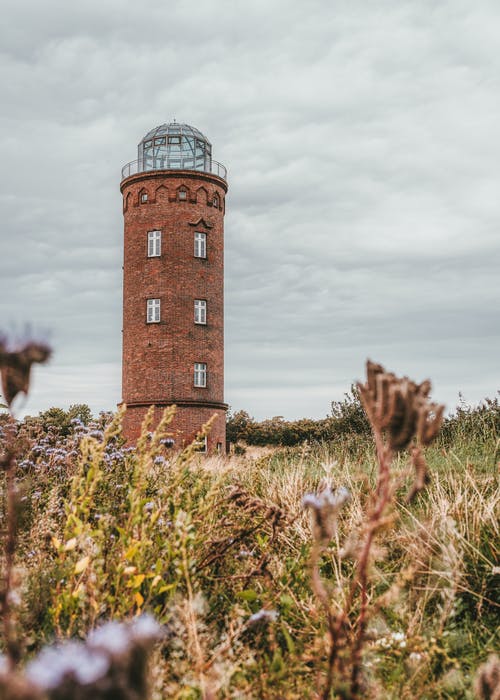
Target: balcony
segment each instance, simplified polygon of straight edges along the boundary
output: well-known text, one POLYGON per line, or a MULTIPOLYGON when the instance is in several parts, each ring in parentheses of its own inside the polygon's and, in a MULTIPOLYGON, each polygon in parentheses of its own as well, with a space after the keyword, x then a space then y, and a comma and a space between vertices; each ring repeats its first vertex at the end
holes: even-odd
POLYGON ((220 163, 212 159, 205 159, 195 158, 181 153, 175 155, 175 157, 168 158, 163 154, 156 157, 146 157, 129 162, 123 167, 121 172, 123 180, 133 175, 144 172, 161 171, 186 170, 209 173, 226 180, 227 178, 227 169, 220 163))

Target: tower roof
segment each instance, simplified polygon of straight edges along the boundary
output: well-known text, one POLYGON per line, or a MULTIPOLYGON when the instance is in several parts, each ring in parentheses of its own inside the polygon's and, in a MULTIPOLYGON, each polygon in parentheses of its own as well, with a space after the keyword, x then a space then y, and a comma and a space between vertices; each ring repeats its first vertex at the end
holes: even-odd
POLYGON ((138 144, 138 155, 137 160, 127 164, 122 170, 122 178, 141 172, 171 170, 192 170, 214 174, 226 180, 226 168, 212 158, 212 146, 209 139, 200 131, 189 124, 173 122, 162 124, 150 130, 138 144))
POLYGON ((195 138, 208 144, 211 145, 209 140, 201 131, 190 125, 183 123, 174 122, 166 123, 158 126, 149 131, 142 139, 141 144, 157 137, 168 136, 181 136, 183 135, 188 138, 195 138))

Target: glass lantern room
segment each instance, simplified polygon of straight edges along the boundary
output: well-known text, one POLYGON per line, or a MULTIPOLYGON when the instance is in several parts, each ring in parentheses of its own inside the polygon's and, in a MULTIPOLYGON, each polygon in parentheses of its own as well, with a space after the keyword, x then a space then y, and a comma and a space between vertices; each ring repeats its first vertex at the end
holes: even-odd
POLYGON ((122 170, 122 178, 140 172, 159 170, 193 170, 212 173, 226 179, 226 168, 212 159, 212 146, 208 139, 198 129, 186 124, 174 122, 160 125, 147 133, 138 145, 138 159, 126 165, 122 170))

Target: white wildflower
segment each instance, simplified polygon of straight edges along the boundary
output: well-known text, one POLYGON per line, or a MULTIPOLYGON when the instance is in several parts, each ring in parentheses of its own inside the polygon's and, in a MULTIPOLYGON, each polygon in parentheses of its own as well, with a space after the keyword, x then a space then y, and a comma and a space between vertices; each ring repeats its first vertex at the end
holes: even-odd
POLYGON ((43 649, 35 660, 28 664, 26 671, 27 679, 42 689, 49 690, 58 687, 65 678, 72 678, 82 685, 88 685, 103 677, 109 669, 109 661, 104 654, 88 649, 81 643, 71 642, 63 646, 54 646, 43 649))
POLYGON ((21 605, 21 596, 20 596, 18 591, 16 590, 10 590, 8 594, 8 601, 12 606, 17 607, 21 605))
POLYGON ((250 616, 247 624, 252 625, 262 621, 269 622, 274 622, 278 617, 279 613, 275 610, 262 609, 250 616))
POLYGON ((9 663, 7 657, 3 654, 0 653, 0 675, 7 674, 9 670, 9 663))
POLYGON ((90 632, 88 636, 88 646, 95 649, 101 649, 111 654, 115 654, 119 655, 127 652, 130 644, 129 635, 126 626, 115 621, 112 621, 105 624, 99 628, 90 632))
POLYGON ((406 635, 402 632, 392 632, 391 637, 393 644, 397 644, 400 648, 405 648, 406 646, 406 635))
POLYGON ((160 639, 164 636, 164 630, 152 616, 147 614, 144 614, 135 618, 130 625, 131 632, 133 639, 142 642, 151 642, 160 639))
POLYGON ((340 509, 350 498, 350 494, 347 488, 343 487, 339 488, 333 493, 330 486, 327 482, 317 494, 306 494, 303 499, 303 507, 312 509, 313 519, 313 532, 315 539, 322 541, 329 540, 332 538, 335 531, 338 513, 340 509))

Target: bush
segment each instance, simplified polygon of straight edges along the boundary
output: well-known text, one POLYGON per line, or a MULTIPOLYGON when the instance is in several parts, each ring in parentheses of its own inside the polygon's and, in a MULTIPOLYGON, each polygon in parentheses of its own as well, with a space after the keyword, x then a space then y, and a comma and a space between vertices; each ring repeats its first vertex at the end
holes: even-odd
POLYGON ((74 404, 67 410, 56 407, 51 408, 39 413, 37 417, 27 417, 25 420, 25 428, 33 432, 42 431, 46 433, 51 432, 61 437, 67 437, 73 434, 79 426, 88 426, 93 420, 92 412, 87 404, 74 404))
POLYGON ((259 422, 255 421, 246 411, 239 411, 233 414, 229 413, 227 423, 227 439, 232 443, 243 442, 248 445, 273 446, 295 446, 305 442, 316 443, 336 441, 357 436, 368 437, 370 433, 370 427, 363 410, 356 388, 351 386, 351 391, 345 394, 344 400, 331 403, 331 416, 318 420, 305 418, 293 421, 286 421, 281 415, 259 422))

